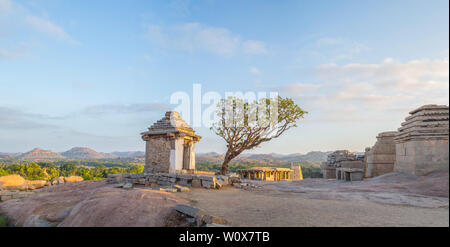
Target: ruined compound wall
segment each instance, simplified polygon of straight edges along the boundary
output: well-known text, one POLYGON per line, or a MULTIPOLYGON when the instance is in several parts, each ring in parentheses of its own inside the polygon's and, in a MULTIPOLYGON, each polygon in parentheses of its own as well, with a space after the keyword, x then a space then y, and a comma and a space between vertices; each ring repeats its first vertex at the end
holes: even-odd
POLYGON ((396 159, 394 167, 394 171, 410 173, 416 175, 425 175, 433 171, 440 170, 449 170, 449 146, 448 142, 449 136, 449 107, 440 105, 426 105, 410 112, 411 115, 404 120, 406 120, 398 130, 398 132, 394 139, 396 144, 396 159))
POLYGON ((330 166, 327 162, 323 162, 321 166, 321 170, 323 175, 323 178, 328 179, 336 179, 336 167, 332 166, 330 166))
POLYGON ((394 171, 394 166, 396 158, 396 145, 394 141, 394 138, 397 133, 397 131, 381 132, 377 137, 377 141, 374 146, 367 151, 366 156, 366 160, 367 164, 365 172, 365 177, 374 177, 382 175, 394 171))
POLYGON ((144 172, 153 173, 161 172, 168 173, 171 163, 171 153, 174 148, 173 140, 166 136, 162 136, 158 137, 152 137, 146 141, 146 148, 145 165, 144 172))
POLYGON ((364 167, 364 162, 361 160, 357 160, 353 161, 341 161, 340 163, 340 167, 345 168, 358 168, 363 169, 364 167))
POLYGON ((448 140, 415 140, 396 144, 396 160, 394 169, 395 171, 408 173, 416 175, 425 175, 433 171, 440 170, 449 170, 449 145, 448 140))

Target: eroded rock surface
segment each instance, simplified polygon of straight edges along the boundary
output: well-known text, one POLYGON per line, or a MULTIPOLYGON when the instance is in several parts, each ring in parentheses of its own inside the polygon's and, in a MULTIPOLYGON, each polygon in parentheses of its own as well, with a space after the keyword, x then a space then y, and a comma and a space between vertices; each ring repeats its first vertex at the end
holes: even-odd
POLYGON ((106 226, 166 226, 174 223, 168 223, 168 217, 177 203, 185 203, 186 201, 177 197, 173 194, 147 189, 134 189, 126 190, 119 188, 115 188, 104 180, 99 180, 95 181, 85 181, 77 183, 67 183, 62 185, 47 187, 37 190, 36 194, 26 198, 10 200, 0 203, 0 214, 7 216, 13 226, 106 226))

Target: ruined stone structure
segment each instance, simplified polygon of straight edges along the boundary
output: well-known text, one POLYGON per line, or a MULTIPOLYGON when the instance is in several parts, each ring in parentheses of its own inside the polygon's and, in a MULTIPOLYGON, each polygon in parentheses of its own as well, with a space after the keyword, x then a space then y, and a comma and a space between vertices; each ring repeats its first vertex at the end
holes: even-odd
POLYGON ((387 132, 383 132, 378 134, 376 144, 371 148, 366 149, 366 158, 364 176, 369 178, 379 176, 386 173, 393 172, 396 155, 396 150, 395 145, 394 138, 397 133, 396 131, 391 131, 387 132))
POLYGON ((416 175, 425 175, 430 172, 437 170, 449 170, 449 107, 444 105, 424 105, 410 112, 411 115, 407 117, 398 130, 398 132, 394 139, 396 144, 396 158, 394 167, 394 171, 410 173, 416 175))
POLYGON ((339 179, 343 176, 341 176, 342 169, 338 168, 359 169, 363 170, 364 166, 364 156, 358 155, 347 150, 338 150, 328 155, 327 162, 323 162, 321 166, 322 173, 324 178, 329 179, 339 179))
POLYGON ((292 172, 291 175, 291 179, 294 181, 303 180, 303 176, 302 172, 301 167, 300 165, 294 165, 292 162, 291 164, 291 168, 292 172))
POLYGON ((292 174, 293 170, 286 168, 264 167, 252 167, 254 168, 243 169, 237 170, 237 172, 240 176, 241 178, 253 180, 272 181, 288 180, 288 181, 292 180, 292 174))
POLYGON ((337 180, 352 181, 359 181, 363 180, 363 177, 364 169, 359 168, 355 168, 339 167, 341 168, 336 168, 336 178, 337 180))
POLYGON ((195 134, 195 132, 185 121, 181 119, 179 114, 174 111, 166 112, 165 117, 155 123, 145 132, 141 133, 143 141, 146 141, 146 152, 144 173, 192 173, 195 169, 195 143, 199 141, 201 137, 195 134))
POLYGON ((136 185, 146 186, 148 187, 157 188, 170 186, 170 187, 179 185, 184 186, 190 188, 199 188, 201 187, 209 189, 219 189, 225 186, 240 182, 239 177, 235 175, 209 175, 187 174, 152 173, 148 173, 126 174, 116 173, 118 174, 108 174, 107 178, 107 182, 113 184, 125 184, 129 183, 131 186, 136 185))

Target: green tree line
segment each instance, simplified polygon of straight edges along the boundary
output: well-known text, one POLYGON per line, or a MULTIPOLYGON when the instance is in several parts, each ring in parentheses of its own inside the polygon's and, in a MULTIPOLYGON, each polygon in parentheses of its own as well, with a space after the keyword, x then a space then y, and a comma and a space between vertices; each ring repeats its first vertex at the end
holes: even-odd
MULTIPOLYGON (((202 171, 209 171, 216 172, 220 170, 222 166, 222 164, 213 162, 200 162, 196 163, 196 169, 202 171)), ((244 164, 237 162, 233 163, 231 163, 227 166, 230 172, 235 172, 240 169, 246 169, 254 167, 260 167, 263 165, 259 164, 244 164)), ((321 169, 316 167, 300 165, 302 170, 303 177, 306 178, 312 177, 313 172, 314 173, 320 173, 321 169)), ((269 166, 271 167, 286 168, 291 168, 291 167, 290 163, 284 163, 280 164, 273 164, 269 166)))
POLYGON ((66 163, 59 165, 52 162, 37 162, 39 163, 29 162, 31 163, 9 164, 0 164, 0 176, 4 176, 14 174, 20 175, 21 176, 28 180, 50 180, 56 177, 62 176, 66 177, 71 176, 79 176, 86 180, 93 180, 106 178, 108 174, 123 173, 139 173, 143 172, 144 166, 139 164, 124 165, 124 167, 115 166, 113 167, 107 167, 104 165, 98 165, 94 167, 88 167, 71 163, 66 163))

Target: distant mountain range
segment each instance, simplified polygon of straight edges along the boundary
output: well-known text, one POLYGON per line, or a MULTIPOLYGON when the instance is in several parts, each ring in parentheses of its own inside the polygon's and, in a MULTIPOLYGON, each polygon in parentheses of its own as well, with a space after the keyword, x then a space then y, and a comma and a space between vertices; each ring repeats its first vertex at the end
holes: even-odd
MULTIPOLYGON (((237 157, 230 162, 232 163, 255 164, 263 165, 278 164, 282 163, 299 162, 311 165, 316 166, 322 162, 327 160, 327 156, 331 153, 331 151, 325 152, 317 151, 313 151, 306 154, 279 154, 275 153, 265 154, 242 154, 237 157)), ((222 163, 224 156, 221 154, 213 152, 207 153, 200 153, 196 155, 196 162, 207 162, 222 163)))
MULTIPOLYGON (((57 160, 70 159, 128 159, 139 158, 143 159, 145 153, 141 151, 132 151, 120 152, 102 153, 86 147, 75 147, 63 152, 59 153, 48 150, 37 148, 25 153, 0 153, 0 159, 17 159, 33 161, 57 160)), ((295 162, 300 162, 304 164, 316 165, 326 160, 327 156, 330 152, 313 151, 305 154, 296 153, 294 154, 279 154, 275 153, 263 154, 242 154, 232 160, 232 163, 254 164, 265 165, 295 162)), ((211 152, 207 153, 200 153, 196 154, 196 162, 208 162, 221 163, 223 160, 223 155, 215 152, 211 152)))
POLYGON ((142 157, 146 154, 141 151, 118 152, 106 153, 98 152, 92 149, 85 147, 75 147, 64 152, 58 153, 51 150, 45 150, 40 148, 36 148, 28 152, 24 153, 0 153, 0 159, 16 159, 34 161, 56 160, 71 159, 114 159, 131 158, 142 157))

